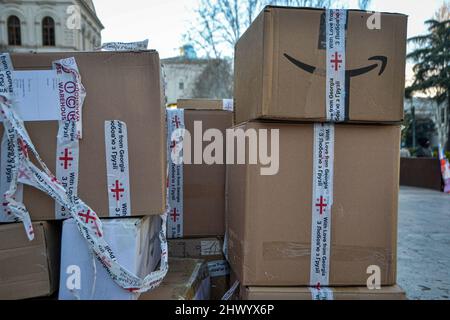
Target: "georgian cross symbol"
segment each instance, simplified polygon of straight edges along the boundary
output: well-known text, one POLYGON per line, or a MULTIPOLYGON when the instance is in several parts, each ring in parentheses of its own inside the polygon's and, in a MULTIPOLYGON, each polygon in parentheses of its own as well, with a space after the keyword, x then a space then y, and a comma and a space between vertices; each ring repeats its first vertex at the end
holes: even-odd
POLYGON ((18 176, 19 180, 21 178, 31 179, 30 178, 27 173, 26 170, 27 169, 19 169, 18 172, 19 173, 18 176))
POLYGON ((18 141, 20 149, 24 156, 28 158, 28 148, 27 146, 22 139, 19 138, 18 141))
POLYGON ((114 196, 116 199, 116 201, 119 201, 120 198, 124 196, 120 194, 126 190, 122 187, 122 183, 119 183, 119 180, 116 180, 115 183, 113 190, 112 188, 111 191, 113 194, 114 192, 114 196))
POLYGON ((79 216, 83 218, 85 218, 85 223, 89 223, 89 222, 91 219, 93 223, 94 221, 95 223, 96 217, 97 216, 91 215, 91 210, 88 210, 87 213, 82 212, 78 213, 79 216))
POLYGON ((317 207, 319 207, 320 213, 320 215, 322 215, 324 210, 327 206, 327 205, 324 201, 324 200, 323 196, 320 196, 320 201, 318 198, 317 201, 319 202, 314 205, 317 207))
POLYGON ((175 208, 174 207, 171 214, 170 212, 170 216, 171 218, 172 216, 173 222, 177 222, 176 221, 179 215, 181 214, 177 213, 177 209, 175 208))
POLYGON ((335 65, 334 66, 335 71, 339 71, 338 70, 340 67, 340 63, 344 62, 340 59, 338 58, 342 58, 340 57, 342 56, 337 54, 339 53, 335 52, 332 58, 334 59, 330 60, 331 63, 335 65))
POLYGON ((172 122, 176 127, 178 129, 181 123, 177 115, 175 115, 174 120, 173 118, 172 122))
POLYGON ((65 147, 63 154, 62 152, 63 156, 58 158, 60 159, 58 160, 62 161, 61 166, 63 166, 66 171, 70 165, 71 166, 70 160, 71 161, 75 159, 69 155, 73 154, 68 150, 70 149, 66 148, 65 147))

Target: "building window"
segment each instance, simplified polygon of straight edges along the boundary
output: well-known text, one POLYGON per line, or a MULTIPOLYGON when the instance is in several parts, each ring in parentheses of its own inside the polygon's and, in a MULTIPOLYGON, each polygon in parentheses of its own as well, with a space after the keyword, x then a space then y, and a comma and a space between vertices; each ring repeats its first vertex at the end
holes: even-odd
POLYGON ((179 82, 179 90, 184 90, 184 82, 179 82))
POLYGON ((45 17, 42 21, 42 25, 43 43, 44 46, 55 46, 55 23, 53 18, 49 17, 45 17))
POLYGON ((20 19, 16 16, 10 16, 7 21, 8 31, 8 44, 14 46, 20 46, 21 44, 21 24, 20 19))

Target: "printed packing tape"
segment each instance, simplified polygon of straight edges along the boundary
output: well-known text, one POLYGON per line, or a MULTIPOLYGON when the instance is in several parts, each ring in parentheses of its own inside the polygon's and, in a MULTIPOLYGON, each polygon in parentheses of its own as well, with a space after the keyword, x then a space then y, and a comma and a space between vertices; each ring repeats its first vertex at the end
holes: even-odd
MULTIPOLYGON (((23 222, 27 235, 30 240, 34 239, 34 234, 29 213, 23 203, 14 198, 18 183, 30 185, 46 193, 61 205, 65 207, 76 222, 79 230, 93 252, 115 282, 123 288, 132 292, 141 293, 155 288, 160 285, 168 270, 168 259, 166 235, 166 222, 167 212, 161 216, 162 226, 159 235, 161 246, 161 259, 160 268, 143 278, 138 277, 120 265, 113 251, 104 239, 102 223, 97 214, 77 196, 69 193, 51 172, 41 158, 29 136, 23 122, 17 115, 7 92, 1 92, 0 97, 0 116, 6 131, 11 132, 9 141, 13 146, 15 164, 12 168, 10 185, 8 190, 4 194, 6 206, 17 219, 23 222), (36 166, 29 158, 29 151, 33 154, 41 169, 36 166), (19 178, 19 169, 27 175, 19 178)), ((12 64, 6 66, 8 71, 12 70, 12 64)), ((0 68, 4 69, 5 64, 0 62, 0 68)))
POLYGON ((128 149, 127 127, 125 123, 117 120, 113 121, 105 121, 105 138, 107 173, 109 208, 109 217, 120 217, 131 216, 131 206, 130 193, 129 172, 128 149))
POLYGON ((345 110, 345 93, 346 45, 346 31, 347 11, 343 9, 327 9, 325 13, 326 35, 326 110, 327 120, 332 122, 325 124, 316 123, 314 127, 313 170, 312 214, 311 237, 310 285, 315 286, 319 291, 321 286, 327 286, 329 282, 331 235, 331 210, 333 203, 334 150, 335 136, 333 123, 345 121, 346 117, 345 110))
POLYGON ((99 48, 100 50, 109 51, 132 51, 147 50, 149 40, 147 39, 142 41, 136 42, 131 42, 127 43, 123 42, 113 42, 105 43, 99 48))
POLYGON ((167 155, 169 166, 168 180, 167 182, 169 210, 168 221, 168 238, 183 238, 183 221, 184 217, 183 206, 183 199, 184 195, 183 188, 184 184, 183 165, 182 159, 183 153, 183 138, 185 126, 184 121, 184 109, 175 109, 167 109, 167 124, 168 128, 167 133, 167 155))

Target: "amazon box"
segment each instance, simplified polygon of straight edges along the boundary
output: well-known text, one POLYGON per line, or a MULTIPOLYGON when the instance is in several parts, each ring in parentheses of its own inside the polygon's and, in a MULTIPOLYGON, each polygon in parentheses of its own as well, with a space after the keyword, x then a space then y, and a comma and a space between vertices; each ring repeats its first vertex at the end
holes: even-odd
MULTIPOLYGON (((206 164, 203 160, 201 164, 194 164, 193 148, 192 149, 192 158, 189 165, 187 162, 183 166, 183 237, 197 237, 220 236, 224 236, 225 220, 225 143, 222 163, 206 164)), ((202 126, 202 134, 209 129, 217 129, 225 136, 226 129, 232 127, 232 112, 219 110, 197 110, 185 109, 184 115, 185 128, 190 132, 192 139, 191 146, 193 147, 195 139, 202 139, 202 136, 195 136, 194 131, 195 122, 202 126)), ((202 145, 202 151, 210 143, 204 141, 202 145)), ((176 215, 170 215, 168 219, 175 219, 176 215)))
MULTIPOLYGON (((326 52, 325 45, 326 30, 325 13, 324 9, 275 7, 267 6, 238 41, 235 50, 235 114, 237 124, 253 119, 272 119, 314 121, 326 121, 326 52)), ((357 10, 349 10, 346 22, 345 79, 345 105, 346 121, 355 122, 400 122, 403 118, 403 99, 404 91, 407 15, 386 13, 376 14, 357 10)), ((342 57, 335 59, 336 68, 342 67, 342 57)))
POLYGON ((329 290, 325 291, 312 290, 306 287, 246 287, 242 289, 242 299, 245 300, 406 300, 405 292, 397 285, 393 286, 382 287, 378 289, 371 290, 366 287, 334 287, 329 290))
MULTIPOLYGON (((100 261, 96 258, 94 253, 90 250, 87 242, 80 233, 74 219, 68 219, 63 222, 59 300, 135 300, 139 297, 138 293, 130 292, 120 287, 111 277, 100 261)), ((122 266, 139 277, 143 278, 156 269, 160 261, 161 253, 159 234, 161 227, 161 219, 157 216, 150 216, 141 218, 102 219, 104 238, 122 266)))
MULTIPOLYGON (((279 129, 279 171, 273 175, 261 175, 263 165, 227 165, 227 210, 228 260, 232 269, 244 286, 299 286, 310 285, 311 251, 317 256, 317 249, 312 247, 312 216, 321 214, 328 203, 322 199, 313 199, 313 153, 314 124, 287 124, 251 122, 236 127, 240 129, 279 129)), ((378 273, 381 285, 394 285, 396 280, 397 215, 399 183, 399 160, 400 126, 336 124, 335 129, 334 147, 333 202, 326 230, 330 233, 330 256, 323 255, 329 262, 329 286, 365 286, 369 276, 368 271, 379 266, 378 273)), ((324 261, 320 252, 320 262, 324 261)), ((324 153, 322 159, 328 158, 324 153)), ((322 223, 324 231, 326 222, 322 223)))
POLYGON ((34 236, 34 240, 30 242, 27 236, 22 223, 16 223, 0 225, 0 259, 1 263, 0 272, 0 300, 26 299, 30 298, 51 296, 58 289, 60 247, 61 225, 56 222, 33 222, 34 236))
MULTIPOLYGON (((160 63, 158 53, 153 51, 141 52, 106 52, 15 54, 11 56, 15 70, 51 70, 53 61, 68 57, 75 57, 87 95, 84 102, 82 117, 83 134, 79 144, 79 166, 78 195, 85 202, 101 217, 117 216, 116 210, 110 210, 110 199, 125 199, 124 195, 129 194, 128 213, 133 216, 154 215, 163 213, 165 209, 166 151, 165 111, 161 94, 160 63), (122 141, 128 144, 129 186, 109 182, 107 172, 107 160, 114 162, 113 156, 107 157, 106 135, 112 127, 104 125, 107 120, 120 120, 124 125, 115 127, 116 137, 124 137, 122 141), (121 134, 127 128, 127 137, 121 134)), ((70 166, 74 161, 72 152, 57 154, 57 143, 58 121, 30 121, 25 124, 33 142, 44 161, 54 174, 56 166, 70 166)), ((48 220, 55 219, 55 203, 50 197, 33 188, 25 186, 23 199, 33 220, 48 220)), ((123 156, 122 152, 116 159, 116 163, 121 167, 123 156)), ((118 216, 124 216, 123 211, 119 210, 118 216)), ((3 125, 0 132, 3 136, 3 125)), ((60 182, 67 185, 67 181, 60 182)))
POLYGON ((212 238, 203 238, 181 239, 172 239, 168 240, 169 257, 204 259, 207 264, 211 282, 211 292, 210 296, 212 300, 221 300, 224 295, 228 290, 230 285, 230 272, 229 265, 223 254, 223 239, 219 237, 212 238))
POLYGON ((139 300, 209 300, 210 296, 210 280, 207 266, 204 260, 194 259, 169 258, 169 270, 165 278, 159 287, 151 291, 141 294, 139 300))

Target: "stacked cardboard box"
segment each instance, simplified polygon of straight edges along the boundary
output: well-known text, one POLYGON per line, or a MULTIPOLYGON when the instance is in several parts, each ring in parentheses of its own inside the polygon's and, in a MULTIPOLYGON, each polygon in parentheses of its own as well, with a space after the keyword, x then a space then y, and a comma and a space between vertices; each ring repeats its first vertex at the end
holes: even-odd
POLYGON ((196 259, 187 259, 171 258, 169 262, 170 264, 170 269, 162 284, 153 291, 142 294, 139 298, 139 300, 210 300, 210 279, 207 266, 204 260, 196 259))
POLYGON ((230 274, 229 265, 223 254, 223 239, 220 237, 212 237, 208 238, 173 239, 168 241, 169 247, 169 257, 186 258, 190 258, 201 259, 205 261, 208 267, 210 277, 211 291, 210 298, 213 300, 220 300, 230 287, 230 274))
MULTIPOLYGON (((279 153, 279 163, 275 174, 263 175, 265 164, 236 164, 227 166, 227 213, 228 261, 242 285, 241 296, 249 299, 313 298, 317 292, 334 292, 335 298, 400 298, 399 289, 392 287, 396 282, 396 258, 400 128, 398 124, 402 119, 406 36, 406 15, 381 13, 382 29, 372 30, 366 27, 371 13, 359 11, 328 11, 317 9, 270 7, 265 8, 237 43, 235 57, 235 108, 236 128, 247 132, 269 130, 272 140, 279 136, 279 144, 269 144, 269 155, 279 153), (336 40, 339 27, 345 31, 345 50, 337 55, 332 68, 345 68, 345 86, 326 96, 327 62, 327 43, 336 40), (330 124, 336 118, 330 118, 327 99, 334 100, 339 92, 344 92, 345 117, 336 120, 347 123, 330 124), (375 283, 387 288, 368 292, 350 287, 365 286, 372 281, 372 272, 375 283), (321 196, 326 191, 329 198, 321 196)), ((247 154, 252 143, 258 143, 257 136, 248 134, 247 154)), ((339 88, 336 80, 334 89, 339 88)))
POLYGON ((226 129, 232 126, 232 100, 184 99, 178 101, 176 110, 168 109, 168 120, 169 125, 168 136, 169 170, 169 201, 170 211, 168 219, 168 237, 173 238, 168 241, 170 257, 189 258, 196 258, 206 260, 211 279, 211 299, 220 299, 227 290, 229 283, 229 271, 228 264, 222 252, 223 237, 225 229, 225 146, 218 157, 222 159, 213 163, 206 163, 202 152, 210 142, 204 141, 204 133, 210 129, 225 135, 226 129), (176 165, 172 159, 172 154, 177 143, 172 136, 172 132, 180 127, 186 128, 186 133, 182 141, 183 149, 183 164, 176 165), (195 153, 196 148, 201 151, 200 158, 195 153), (172 129, 169 124, 173 124, 172 129))
MULTIPOLYGON (((159 234, 161 227, 160 215, 166 211, 166 141, 165 108, 163 101, 159 55, 154 51, 137 52, 95 52, 73 53, 15 54, 11 56, 14 67, 14 86, 17 99, 30 105, 19 105, 18 112, 26 121, 26 126, 31 138, 42 158, 54 174, 58 166, 68 168, 75 164, 78 151, 71 149, 62 154, 57 154, 58 119, 54 117, 54 111, 61 112, 73 106, 73 100, 66 99, 62 90, 74 92, 74 83, 61 84, 60 74, 50 71, 54 61, 74 56, 78 67, 82 83, 87 92, 82 111, 82 138, 79 142, 78 194, 102 219, 103 233, 98 229, 97 235, 109 243, 108 249, 113 251, 118 263, 137 276, 143 277, 156 269, 161 257, 159 234), (109 162, 121 172, 116 176, 110 172, 109 162), (110 177, 118 178, 116 184, 110 184, 110 177), (45 90, 45 96, 38 90, 45 90)), ((136 299, 138 295, 117 285, 92 252, 74 220, 64 220, 61 240, 61 222, 33 222, 35 239, 28 243, 22 224, 14 223, 0 226, 0 237, 5 237, 1 251, 3 258, 0 280, 0 296, 10 298, 26 298, 50 295, 60 286, 59 299, 136 299)), ((55 213, 55 202, 47 195, 30 186, 24 186, 23 199, 33 221, 49 221, 64 218, 55 213)), ((88 224, 97 225, 97 218, 88 211, 79 213, 79 217, 88 224)), ((67 180, 60 180, 69 192, 74 190, 74 175, 67 180)), ((80 98, 81 87, 76 87, 76 97, 80 98)), ((9 217, 2 210, 2 221, 9 217)), ((7 150, 2 143, 2 154, 6 154, 7 150)))

